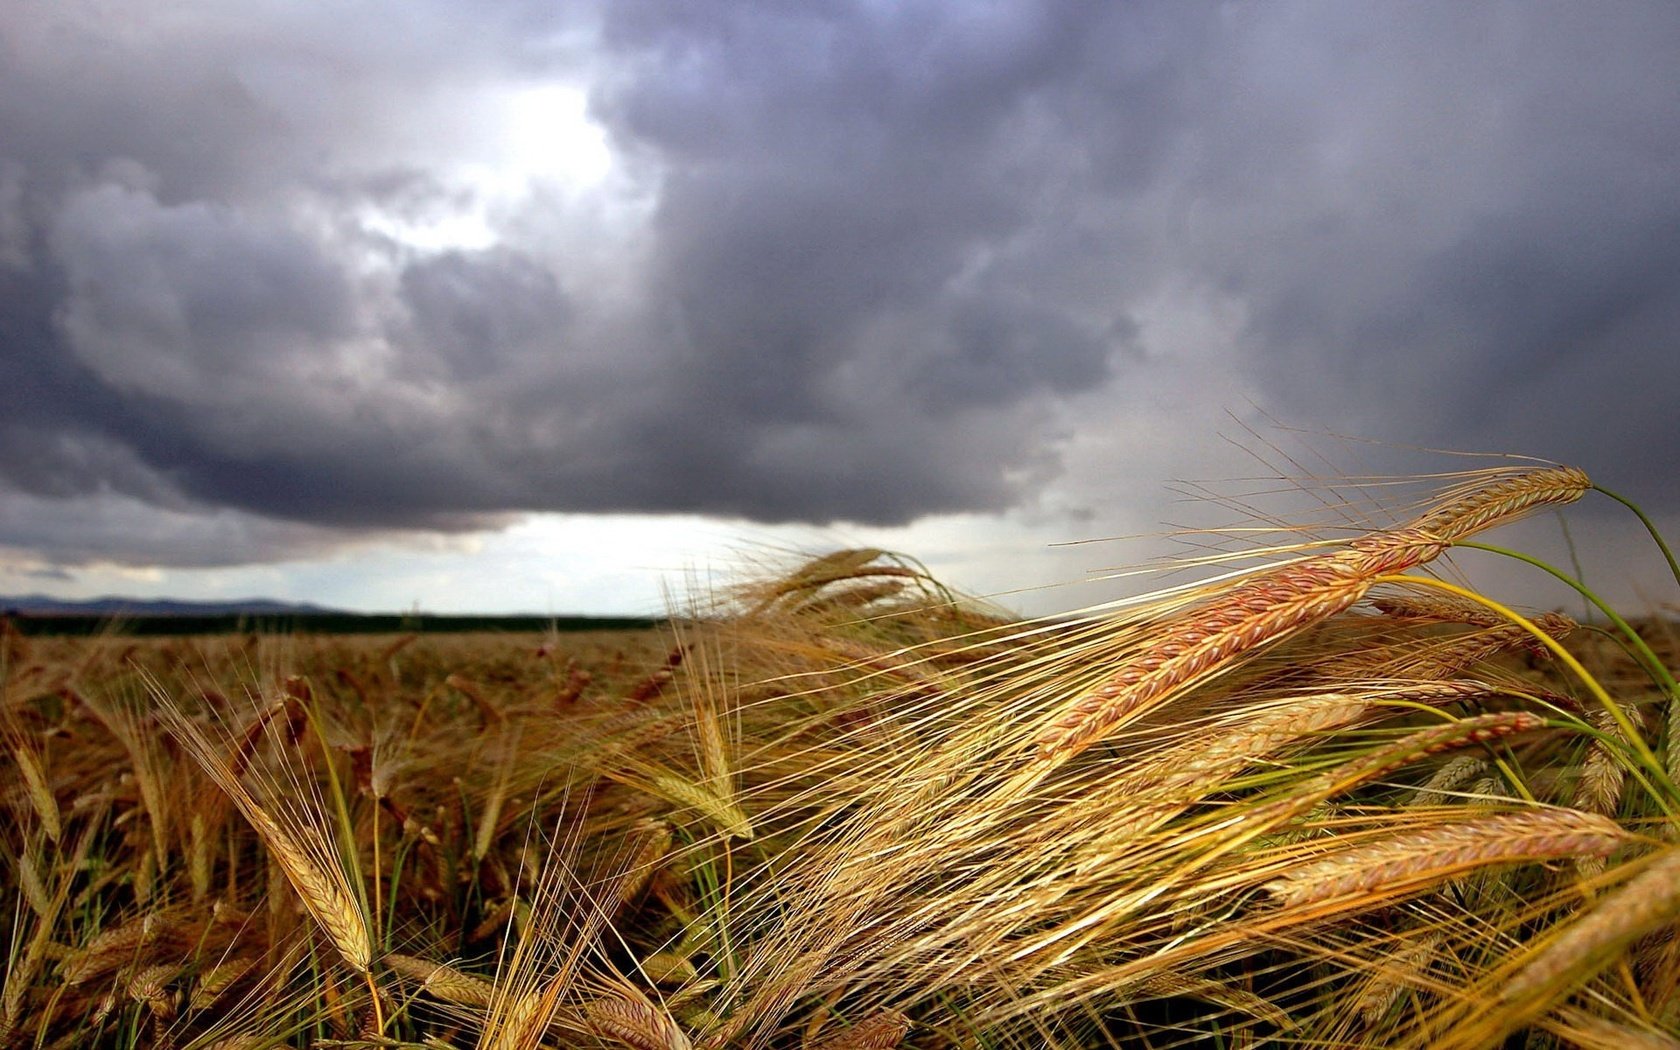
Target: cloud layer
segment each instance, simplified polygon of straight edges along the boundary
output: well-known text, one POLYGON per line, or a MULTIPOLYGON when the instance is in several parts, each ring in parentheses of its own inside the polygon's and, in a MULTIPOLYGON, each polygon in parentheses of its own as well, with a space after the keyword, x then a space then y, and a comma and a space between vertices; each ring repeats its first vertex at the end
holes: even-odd
POLYGON ((1680 379, 1680 89, 1680 13, 1662 3, 1599 10, 1439 3, 1370 10, 1331 4, 745 4, 468 5, 438 1, 341 11, 187 4, 167 19, 35 4, 10 18, 0 79, 0 544, 48 563, 229 564, 291 557, 394 532, 497 528, 530 511, 692 513, 765 521, 900 524, 938 513, 1062 507, 1083 447, 1193 473, 1211 398, 1239 388, 1280 418, 1396 442, 1518 451, 1572 461, 1680 507, 1672 394, 1680 379), (1206 354, 1183 349, 1213 314, 1228 337, 1206 354), (1176 432, 1131 440, 1144 414, 1176 432))

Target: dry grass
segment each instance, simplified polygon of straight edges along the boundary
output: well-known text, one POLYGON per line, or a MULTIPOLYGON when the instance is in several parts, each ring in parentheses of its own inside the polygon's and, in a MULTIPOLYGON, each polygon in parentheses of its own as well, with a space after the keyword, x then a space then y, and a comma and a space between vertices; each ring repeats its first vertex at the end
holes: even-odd
POLYGON ((1578 500, 1589 484, 1577 470, 1465 473, 1400 520, 1330 542, 1293 534, 1258 550, 1267 563, 1233 570, 1222 552, 1199 560, 1224 574, 1110 611, 1032 623, 954 596, 913 562, 874 550, 839 552, 744 585, 669 631, 603 636, 69 640, 0 635, 0 732, 4 737, 0 889, 10 890, 0 1040, 26 1047, 318 1046, 776 1048, 1673 1045, 1680 1006, 1680 877, 1673 634, 1658 620, 1644 626, 1657 666, 1632 643, 1550 613, 1527 618, 1414 581, 1461 542, 1534 509, 1578 500))

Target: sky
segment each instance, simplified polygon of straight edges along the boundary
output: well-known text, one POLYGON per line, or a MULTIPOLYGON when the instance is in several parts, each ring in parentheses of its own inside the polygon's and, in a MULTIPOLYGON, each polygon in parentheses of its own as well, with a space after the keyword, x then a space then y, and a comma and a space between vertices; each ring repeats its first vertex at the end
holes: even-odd
MULTIPOLYGON (((1680 8, 1670 3, 1010 2, 355 0, 351 2, 0 0, 0 594, 271 597, 368 610, 642 613, 750 566, 849 544, 904 549, 954 585, 1036 613, 1101 600, 1127 585, 1108 569, 1195 548, 1173 527, 1240 523, 1249 511, 1285 516, 1325 495, 1314 477, 1488 466, 1433 449, 1536 457, 1579 465, 1680 531, 1680 76, 1680 8)), ((1677 598, 1627 512, 1601 498, 1521 534, 1550 558, 1573 547, 1595 587, 1647 607, 1677 598)), ((1515 600, 1554 600, 1526 569, 1482 567, 1515 600)))

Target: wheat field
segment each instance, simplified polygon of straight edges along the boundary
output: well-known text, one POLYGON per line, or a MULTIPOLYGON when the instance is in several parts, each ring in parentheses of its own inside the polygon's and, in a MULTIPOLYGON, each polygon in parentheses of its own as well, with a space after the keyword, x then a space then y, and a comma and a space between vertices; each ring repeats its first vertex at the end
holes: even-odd
POLYGON ((1459 578, 1452 557, 1520 517, 1600 495, 1582 471, 1546 466, 1443 476, 1337 533, 1251 532, 1168 565, 1172 582, 1139 600, 1033 621, 954 593, 912 560, 876 550, 844 550, 741 581, 652 631, 593 635, 283 636, 63 639, 5 633, 0 661, 5 966, 0 1041, 15 1047, 823 1048, 1328 1047, 1680 1047, 1680 702, 1675 625, 1658 614, 1628 621, 1585 600, 1587 613, 1520 612, 1459 578))

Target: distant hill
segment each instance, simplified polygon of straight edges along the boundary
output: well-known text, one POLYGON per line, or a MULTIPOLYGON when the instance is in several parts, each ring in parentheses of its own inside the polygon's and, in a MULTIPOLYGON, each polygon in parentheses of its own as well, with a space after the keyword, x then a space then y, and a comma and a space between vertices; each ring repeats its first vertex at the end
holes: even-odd
POLYGON ((42 595, 0 596, 0 612, 26 616, 87 616, 104 617, 123 616, 146 617, 169 616, 260 616, 337 615, 340 611, 309 603, 291 603, 267 599, 246 599, 210 602, 169 599, 145 599, 111 596, 79 601, 54 598, 42 595))
POLYGON ((26 635, 88 635, 106 633, 145 635, 221 634, 236 631, 283 633, 350 634, 409 632, 552 632, 641 630, 663 622, 658 618, 631 616, 549 615, 372 614, 348 612, 311 604, 259 599, 214 602, 108 597, 75 602, 38 595, 0 596, 0 631, 16 630, 26 635))

